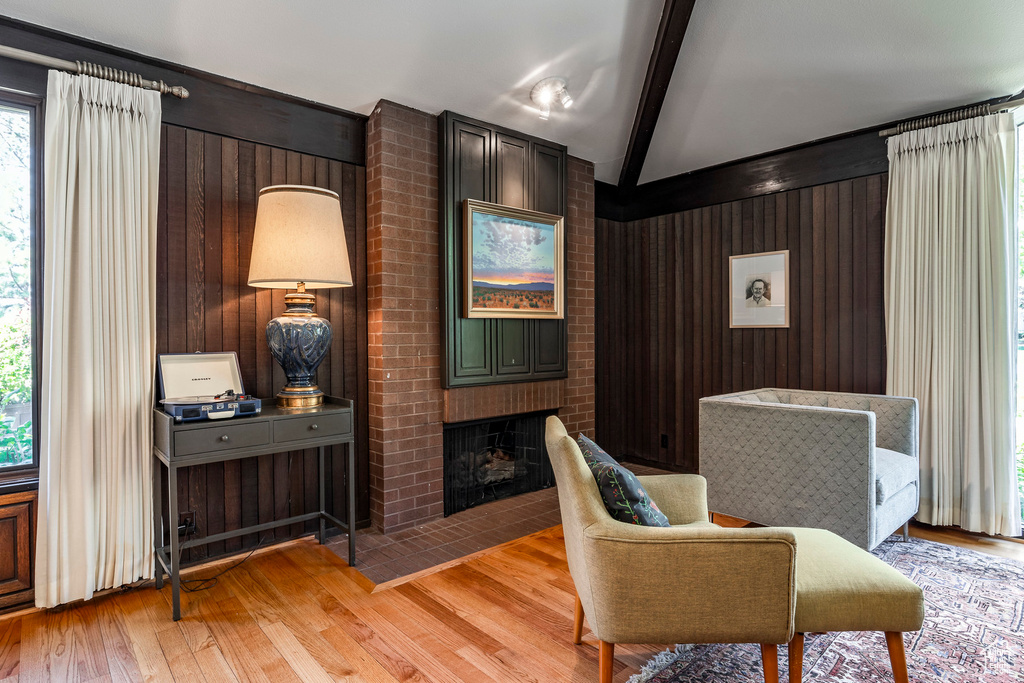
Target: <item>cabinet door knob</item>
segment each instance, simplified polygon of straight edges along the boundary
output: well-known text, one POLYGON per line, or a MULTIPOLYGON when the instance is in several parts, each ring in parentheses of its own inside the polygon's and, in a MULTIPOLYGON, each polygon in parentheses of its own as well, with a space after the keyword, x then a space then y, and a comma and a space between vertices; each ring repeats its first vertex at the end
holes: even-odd
POLYGON ((313 430, 317 430, 318 429, 318 425, 315 423, 313 424, 312 424, 310 428, 313 430))
POLYGON ((219 439, 223 442, 227 442, 229 439, 230 438, 226 435, 222 435, 219 439))

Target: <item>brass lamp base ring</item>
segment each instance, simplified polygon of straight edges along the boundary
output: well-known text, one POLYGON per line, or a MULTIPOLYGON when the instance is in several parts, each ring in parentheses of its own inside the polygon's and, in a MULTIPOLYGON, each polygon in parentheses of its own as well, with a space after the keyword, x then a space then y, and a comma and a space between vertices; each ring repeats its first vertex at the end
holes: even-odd
POLYGON ((309 389, 305 389, 303 393, 299 394, 291 392, 286 389, 276 395, 278 407, 285 409, 298 409, 318 407, 322 405, 324 394, 317 389, 315 394, 309 394, 309 389))

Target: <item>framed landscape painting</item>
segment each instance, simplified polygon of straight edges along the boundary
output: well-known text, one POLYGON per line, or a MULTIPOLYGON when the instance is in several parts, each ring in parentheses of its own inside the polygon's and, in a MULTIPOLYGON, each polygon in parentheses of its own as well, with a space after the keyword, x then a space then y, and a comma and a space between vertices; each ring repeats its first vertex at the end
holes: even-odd
POLYGON ((790 325, 790 308, 788 302, 788 268, 789 250, 734 256, 730 256, 730 290, 729 294, 730 316, 730 328, 784 328, 790 325))
POLYGON ((564 219, 559 216, 467 199, 464 203, 464 318, 529 318, 560 319, 564 317, 564 219))

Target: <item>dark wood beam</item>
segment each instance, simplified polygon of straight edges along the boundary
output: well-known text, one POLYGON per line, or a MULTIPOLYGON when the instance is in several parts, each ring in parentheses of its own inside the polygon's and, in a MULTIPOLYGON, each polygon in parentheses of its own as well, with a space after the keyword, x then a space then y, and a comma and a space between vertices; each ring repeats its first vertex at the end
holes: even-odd
POLYGON ((596 217, 624 222, 679 212, 685 210, 885 172, 888 168, 886 141, 877 136, 877 128, 804 144, 646 183, 637 187, 624 188, 598 182, 595 187, 596 217))
POLYGON ((664 9, 656 38, 618 183, 619 187, 630 188, 637 185, 649 148, 693 8, 696 0, 666 0, 664 9))

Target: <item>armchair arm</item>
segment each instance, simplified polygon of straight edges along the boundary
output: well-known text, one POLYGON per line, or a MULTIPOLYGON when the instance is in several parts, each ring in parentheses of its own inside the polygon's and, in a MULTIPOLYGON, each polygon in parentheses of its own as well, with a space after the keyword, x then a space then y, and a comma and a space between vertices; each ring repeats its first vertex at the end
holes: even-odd
POLYGON ((870 396, 870 406, 876 417, 876 446, 918 458, 918 403, 916 398, 888 396, 870 396))
POLYGON ((671 524, 679 525, 708 520, 707 495, 707 483, 704 476, 685 474, 637 476, 637 478, 653 500, 666 516, 671 524))
POLYGON ((588 527, 584 533, 584 549, 588 568, 589 586, 579 586, 586 613, 596 637, 607 642, 736 642, 783 643, 792 637, 796 595, 795 586, 796 540, 791 531, 771 528, 745 529, 723 529, 711 526, 662 528, 628 525, 607 518, 588 527))
POLYGON ((830 529, 859 545, 867 546, 867 533, 875 505, 874 449, 875 445, 875 415, 869 411, 779 404, 732 402, 704 398, 700 400, 699 469, 708 481, 708 503, 711 510, 774 526, 812 526, 830 529))

